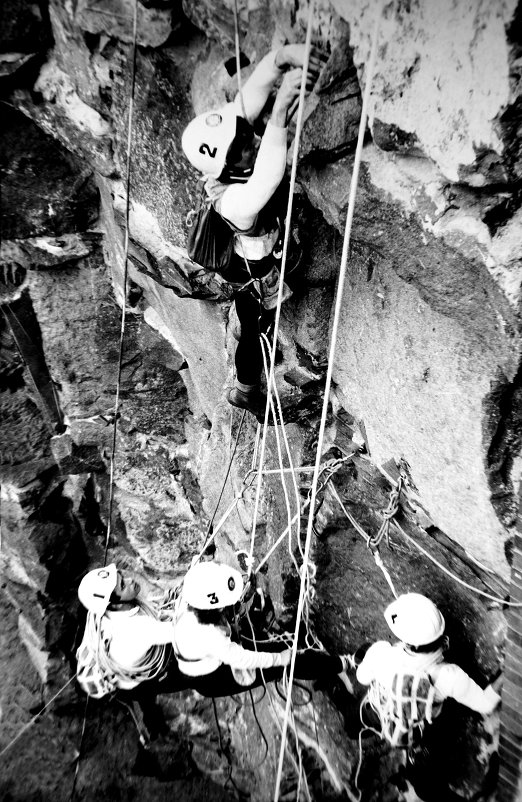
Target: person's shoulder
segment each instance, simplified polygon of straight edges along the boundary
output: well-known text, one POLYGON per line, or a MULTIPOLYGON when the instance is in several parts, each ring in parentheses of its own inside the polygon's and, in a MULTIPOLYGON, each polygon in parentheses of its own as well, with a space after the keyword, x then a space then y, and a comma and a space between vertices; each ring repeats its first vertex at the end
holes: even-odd
POLYGON ((367 664, 371 662, 377 662, 390 656, 391 652, 390 651, 393 647, 391 643, 387 641, 375 641, 368 649, 364 657, 364 662, 367 664))
POLYGON ((380 640, 382 641, 377 641, 371 645, 369 649, 367 655, 371 652, 374 654, 388 653, 390 649, 395 648, 397 644, 393 645, 388 641, 380 640))

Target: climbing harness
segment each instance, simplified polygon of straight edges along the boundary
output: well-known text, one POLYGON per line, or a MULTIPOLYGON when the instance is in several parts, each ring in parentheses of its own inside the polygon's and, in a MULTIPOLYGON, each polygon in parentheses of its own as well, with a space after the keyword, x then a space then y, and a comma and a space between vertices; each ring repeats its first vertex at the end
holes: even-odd
POLYGON ((435 692, 435 688, 427 671, 409 672, 405 671, 394 674, 387 683, 380 681, 373 681, 366 695, 366 701, 379 718, 381 725, 381 737, 387 741, 392 747, 403 746, 409 747, 418 742, 426 723, 432 723, 432 716, 435 692))

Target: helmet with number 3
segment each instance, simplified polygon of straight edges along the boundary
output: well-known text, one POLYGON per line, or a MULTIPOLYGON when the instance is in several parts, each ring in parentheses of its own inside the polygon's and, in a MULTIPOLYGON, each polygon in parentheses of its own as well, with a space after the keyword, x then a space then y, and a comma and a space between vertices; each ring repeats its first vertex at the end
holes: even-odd
POLYGON ((189 569, 184 579, 182 595, 187 604, 199 610, 206 610, 219 609, 236 603, 241 597, 243 589, 243 580, 241 574, 235 569, 225 564, 213 562, 199 562, 189 569))
POLYGON ((182 137, 182 147, 186 156, 193 166, 202 173, 211 177, 218 178, 224 168, 228 149, 233 141, 236 133, 237 119, 237 110, 234 103, 230 103, 220 109, 201 114, 191 121, 184 131, 182 137))

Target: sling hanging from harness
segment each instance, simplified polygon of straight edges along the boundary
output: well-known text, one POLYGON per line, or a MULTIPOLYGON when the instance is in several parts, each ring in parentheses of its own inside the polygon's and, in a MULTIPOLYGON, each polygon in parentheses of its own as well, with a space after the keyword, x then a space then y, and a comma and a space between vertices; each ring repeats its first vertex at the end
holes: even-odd
POLYGON ((410 746, 419 739, 426 722, 432 723, 432 717, 435 688, 427 671, 414 672, 400 671, 391 676, 390 681, 374 681, 371 685, 366 697, 366 701, 378 716, 381 724, 381 736, 393 746, 410 746))

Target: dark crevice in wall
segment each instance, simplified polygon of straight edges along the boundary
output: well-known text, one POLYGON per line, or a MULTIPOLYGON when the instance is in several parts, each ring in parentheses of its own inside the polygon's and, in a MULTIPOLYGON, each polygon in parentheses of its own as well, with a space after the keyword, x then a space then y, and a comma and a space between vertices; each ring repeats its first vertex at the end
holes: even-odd
POLYGON ((518 504, 512 480, 512 470, 515 458, 519 455, 522 443, 522 365, 512 382, 508 382, 505 376, 500 377, 498 382, 485 399, 484 406, 486 421, 485 441, 489 443, 486 454, 486 473, 491 493, 491 502, 503 526, 513 526, 517 517, 518 504))
POLYGON ((40 329, 28 292, 23 292, 22 297, 10 303, 2 305, 1 309, 7 325, 20 356, 27 367, 35 388, 35 398, 43 417, 48 423, 50 428, 57 432, 63 431, 63 415, 61 411, 45 359, 40 329))
POLYGON ((488 209, 481 218, 487 226, 492 237, 512 218, 515 213, 522 205, 522 184, 518 184, 509 188, 509 195, 505 195, 507 187, 503 187, 503 196, 500 196, 497 203, 488 209))

